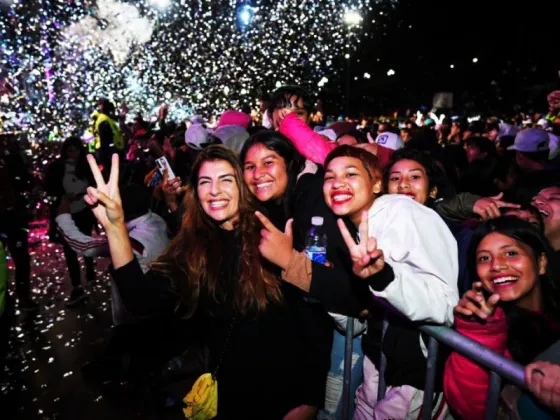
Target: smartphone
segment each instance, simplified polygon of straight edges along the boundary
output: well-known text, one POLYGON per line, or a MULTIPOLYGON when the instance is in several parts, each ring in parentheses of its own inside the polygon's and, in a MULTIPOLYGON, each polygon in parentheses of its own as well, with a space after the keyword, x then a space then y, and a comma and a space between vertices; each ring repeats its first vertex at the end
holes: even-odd
POLYGON ((171 168, 167 159, 164 155, 163 157, 159 158, 156 160, 156 164, 161 175, 163 176, 165 169, 167 169, 168 173, 168 179, 169 181, 174 179, 175 177, 174 173, 171 168))

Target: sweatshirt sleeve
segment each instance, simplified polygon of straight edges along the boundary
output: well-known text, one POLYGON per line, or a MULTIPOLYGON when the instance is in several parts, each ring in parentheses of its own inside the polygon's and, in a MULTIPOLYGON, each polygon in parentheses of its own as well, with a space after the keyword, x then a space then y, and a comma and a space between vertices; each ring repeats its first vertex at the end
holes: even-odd
MULTIPOLYGON (((447 401, 452 410, 461 418, 466 418, 475 420, 484 418, 486 406, 489 378, 488 370, 466 357, 453 351, 446 362, 444 373, 444 393, 447 401)), ((507 319, 502 309, 498 308, 493 317, 488 318, 484 324, 473 321, 467 321, 460 318, 455 318, 455 327, 458 332, 500 354, 509 357, 506 347, 507 341, 507 319)))
POLYGON ((77 253, 86 257, 107 257, 110 255, 108 241, 106 237, 100 238, 94 238, 84 234, 78 229, 69 213, 65 213, 56 217, 56 221, 59 227, 59 230, 70 247, 77 253))
POLYGON ((377 275, 376 279, 369 280, 370 288, 374 295, 383 298, 412 321, 424 321, 451 326, 453 322, 453 309, 458 301, 457 281, 458 277, 458 256, 457 243, 448 228, 438 215, 431 210, 403 197, 386 208, 383 213, 377 214, 370 211, 370 236, 377 238, 379 248, 384 252, 386 265, 390 265, 393 275, 387 269, 377 275))
POLYGON ((287 268, 282 274, 283 280, 295 286, 301 290, 309 294, 309 296, 320 301, 329 311, 346 315, 357 316, 364 309, 368 306, 366 302, 370 300, 366 283, 360 280, 352 286, 351 280, 344 270, 326 266, 312 261, 307 258, 304 253, 299 253, 293 250, 293 256, 287 268), (362 293, 357 291, 358 286, 362 286, 362 293), (358 293, 362 295, 362 299, 357 298, 358 293))
POLYGON ((121 298, 126 309, 133 314, 139 316, 162 315, 170 315, 174 310, 177 303, 177 298, 172 295, 168 278, 151 270, 146 273, 143 272, 139 263, 135 257, 132 261, 116 270, 112 270, 112 276, 118 289, 121 298))
POLYGON ((435 211, 443 217, 449 220, 459 223, 474 216, 473 210, 475 203, 482 197, 469 193, 458 193, 455 197, 437 202, 434 207, 435 211))
POLYGON ((319 164, 323 165, 328 154, 337 147, 337 144, 329 141, 319 134, 313 131, 306 123, 300 120, 293 112, 284 118, 281 123, 279 128, 279 132, 287 137, 292 142, 299 153, 307 159, 319 164))

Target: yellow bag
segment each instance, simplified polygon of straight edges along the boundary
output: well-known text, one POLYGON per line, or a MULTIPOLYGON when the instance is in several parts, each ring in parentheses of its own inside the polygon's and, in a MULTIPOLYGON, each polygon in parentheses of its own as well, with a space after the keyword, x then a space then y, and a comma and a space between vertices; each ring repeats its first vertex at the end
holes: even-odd
POLYGON ((189 393, 185 397, 183 401, 187 406, 183 410, 185 417, 189 420, 210 420, 217 416, 218 412, 218 384, 217 379, 219 370, 227 350, 236 319, 235 314, 232 319, 221 355, 215 370, 213 373, 207 373, 202 375, 197 379, 189 393))
POLYGON ((202 375, 197 379, 190 392, 185 397, 183 401, 187 406, 183 410, 185 417, 190 420, 209 420, 217 416, 218 400, 218 390, 217 381, 210 372, 202 375))

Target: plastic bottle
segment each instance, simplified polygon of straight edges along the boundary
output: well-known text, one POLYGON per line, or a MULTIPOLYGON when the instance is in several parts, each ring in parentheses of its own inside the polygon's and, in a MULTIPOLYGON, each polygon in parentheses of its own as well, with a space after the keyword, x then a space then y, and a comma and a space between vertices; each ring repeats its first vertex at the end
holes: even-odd
POLYGON ((326 264, 327 260, 327 236, 323 229, 323 217, 312 217, 312 228, 308 231, 306 239, 306 245, 305 252, 307 257, 313 261, 322 264, 326 264))

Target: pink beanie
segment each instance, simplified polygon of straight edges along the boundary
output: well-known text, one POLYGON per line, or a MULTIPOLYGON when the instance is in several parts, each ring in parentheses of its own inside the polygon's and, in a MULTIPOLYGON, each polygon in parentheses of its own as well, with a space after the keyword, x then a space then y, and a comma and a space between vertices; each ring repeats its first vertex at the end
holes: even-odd
POLYGON ((250 115, 244 113, 239 111, 230 110, 224 112, 221 116, 219 121, 216 127, 216 129, 222 126, 230 125, 234 125, 242 127, 246 129, 248 128, 252 120, 250 115))

